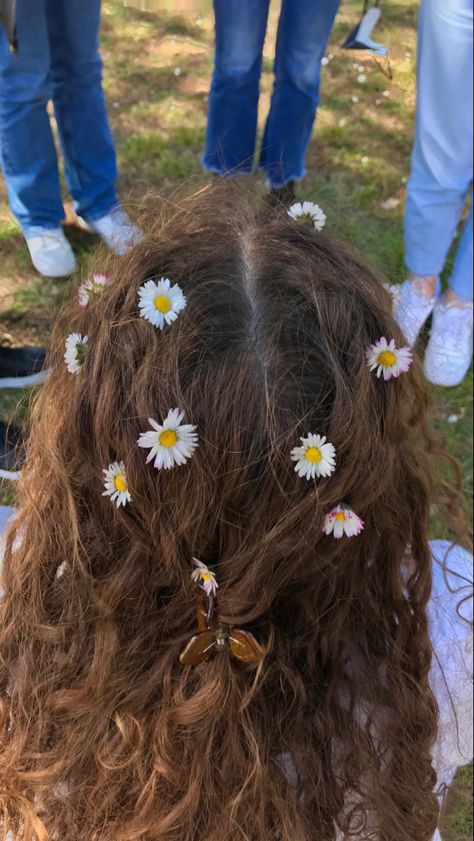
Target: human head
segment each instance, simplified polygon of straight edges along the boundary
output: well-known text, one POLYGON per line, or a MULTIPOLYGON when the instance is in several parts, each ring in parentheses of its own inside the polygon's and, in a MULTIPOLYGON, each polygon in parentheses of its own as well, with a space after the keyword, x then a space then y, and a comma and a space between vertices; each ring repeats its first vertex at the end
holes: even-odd
POLYGON ((400 378, 385 383, 368 370, 366 349, 383 335, 403 345, 384 286, 348 249, 330 237, 231 192, 205 194, 160 217, 143 243, 111 267, 111 282, 81 312, 74 300, 61 316, 51 357, 52 374, 39 395, 32 421, 27 468, 21 482, 21 511, 8 540, 4 576, 6 595, 0 609, 1 772, 5 814, 12 816, 16 837, 32 840, 33 810, 52 838, 100 841, 305 841, 335 838, 335 821, 346 832, 355 822, 376 817, 381 839, 428 841, 438 820, 430 751, 436 730, 436 707, 427 682, 431 653, 425 610, 431 585, 428 520, 433 491, 425 385, 417 362, 400 378), (243 666, 223 652, 194 668, 183 668, 178 655, 195 630, 196 591, 191 580, 193 556, 214 567, 219 583, 220 620, 250 631, 266 651, 261 665, 243 666), (198 430, 199 445, 185 465, 156 471, 136 442, 151 418, 161 421, 177 406, 198 430), (148 279, 162 277, 180 285, 188 301, 175 323, 160 331, 139 315, 138 292, 148 279), (290 452, 308 432, 324 435, 335 446, 337 467, 330 477, 307 482, 296 474, 290 452), (326 513, 343 501, 366 521, 360 536, 337 540, 322 533, 326 513), (104 493, 104 468, 123 460, 132 501, 119 508, 104 493), (71 375, 63 361, 64 339, 71 330, 88 336, 88 350, 81 370, 71 375))

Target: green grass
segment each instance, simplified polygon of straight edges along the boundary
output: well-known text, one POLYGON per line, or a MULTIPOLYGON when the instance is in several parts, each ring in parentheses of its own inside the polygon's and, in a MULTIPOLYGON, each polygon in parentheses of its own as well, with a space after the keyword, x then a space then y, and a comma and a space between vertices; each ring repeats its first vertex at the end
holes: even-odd
MULTIPOLYGON (((300 190, 301 196, 321 202, 332 230, 350 242, 394 283, 404 278, 402 223, 405 186, 409 171, 415 96, 416 29, 418 2, 406 0, 385 4, 377 37, 391 47, 388 62, 365 54, 342 51, 339 47, 360 13, 360 0, 346 1, 336 23, 328 50, 329 64, 324 68, 322 102, 308 158, 308 174, 300 190), (367 78, 364 84, 357 82, 362 71, 367 78)), ((164 0, 133 0, 142 11, 118 0, 104 0, 102 38, 105 66, 104 85, 118 154, 120 194, 133 213, 136 206, 152 207, 154 196, 170 192, 177 183, 186 180, 196 189, 206 181, 199 164, 205 130, 207 95, 211 68, 213 35, 210 2, 199 2, 200 12, 176 15, 169 0, 169 12, 163 11, 164 0)), ((77 277, 67 281, 47 281, 34 274, 18 227, 9 214, 4 186, 0 181, 0 344, 48 343, 52 315, 71 285, 77 285, 77 277)), ((462 463, 467 505, 472 495, 472 374, 458 389, 433 391, 436 413, 434 424, 444 437, 448 448, 462 463)), ((461 772, 448 806, 446 822, 446 841, 465 841, 472 836, 472 818, 468 803, 472 769, 461 772)), ((268 109, 272 85, 273 49, 279 3, 273 1, 263 65, 260 126, 268 109)), ((73 243, 82 271, 93 264, 97 239, 68 224, 67 233, 73 243)), ((0 417, 24 416, 28 411, 29 397, 16 392, 0 392, 0 417)), ((0 485, 0 501, 13 502, 13 490, 0 485)), ((436 524, 436 536, 444 536, 443 524, 436 524)))

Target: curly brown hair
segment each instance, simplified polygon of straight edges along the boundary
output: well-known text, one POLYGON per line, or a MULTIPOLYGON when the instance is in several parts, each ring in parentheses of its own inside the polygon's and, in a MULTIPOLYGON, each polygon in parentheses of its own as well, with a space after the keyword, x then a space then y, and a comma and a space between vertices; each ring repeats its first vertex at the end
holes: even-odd
POLYGON ((111 264, 112 283, 80 313, 74 301, 64 311, 51 354, 52 375, 41 391, 32 418, 27 467, 20 483, 21 508, 7 539, 0 611, 0 824, 24 841, 332 841, 337 837, 376 837, 382 841, 429 841, 439 819, 431 752, 437 729, 437 709, 428 681, 432 653, 425 611, 432 587, 428 524, 434 489, 431 437, 427 429, 427 392, 418 361, 399 379, 384 383, 368 370, 366 348, 381 336, 404 343, 383 284, 346 246, 232 192, 226 197, 207 193, 158 218, 153 232, 127 256, 111 264), (220 620, 250 631, 266 651, 262 664, 248 667, 221 653, 194 668, 183 668, 178 656, 195 629, 195 595, 190 578, 193 555, 218 570, 220 620), (161 419, 177 405, 199 429, 200 446, 187 465, 157 472, 136 444, 150 417, 161 419), (176 322, 161 332, 139 316, 136 293, 146 279, 163 276, 181 285, 189 303, 176 322), (337 471, 329 478, 307 482, 297 476, 289 453, 309 431, 327 435, 337 451, 337 471), (322 533, 324 514, 342 500, 365 519, 365 531, 357 538, 336 540, 322 533), (124 460, 133 502, 119 509, 103 496, 103 469, 116 460, 124 460), (69 374, 63 361, 64 338, 73 329, 89 336, 89 350, 79 374, 69 374))

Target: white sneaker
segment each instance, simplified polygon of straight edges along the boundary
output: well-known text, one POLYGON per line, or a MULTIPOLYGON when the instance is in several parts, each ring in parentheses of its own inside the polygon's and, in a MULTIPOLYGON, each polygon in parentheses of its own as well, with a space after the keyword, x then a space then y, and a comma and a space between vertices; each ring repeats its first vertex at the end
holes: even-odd
POLYGON ((68 276, 76 270, 76 260, 72 249, 61 228, 53 229, 47 229, 40 227, 35 227, 30 229, 25 237, 34 268, 42 275, 54 278, 68 276))
POLYGON ((472 360, 473 322, 473 305, 471 301, 461 305, 455 304, 445 304, 440 301, 435 307, 430 339, 426 351, 424 367, 427 379, 434 384, 439 386, 452 387, 460 384, 468 371, 472 360))
POLYGON ((78 217, 81 227, 89 230, 101 237, 110 250, 121 256, 130 248, 139 243, 143 238, 143 234, 139 228, 131 220, 121 207, 117 207, 112 209, 109 213, 99 219, 88 221, 78 217))
POLYGON ((437 300, 436 296, 429 297, 419 292, 410 280, 406 280, 400 287, 398 299, 395 303, 394 312, 396 320, 404 333, 409 345, 414 346, 423 326, 433 311, 437 300))

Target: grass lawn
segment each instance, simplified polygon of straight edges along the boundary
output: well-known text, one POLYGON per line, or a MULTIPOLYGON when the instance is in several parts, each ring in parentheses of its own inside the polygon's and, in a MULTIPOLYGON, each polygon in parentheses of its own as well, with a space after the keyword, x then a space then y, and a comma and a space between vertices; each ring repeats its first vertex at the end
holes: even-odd
MULTIPOLYGON (((300 191, 302 197, 317 200, 325 209, 331 229, 350 241, 394 283, 404 278, 402 227, 405 186, 409 171, 415 92, 417 2, 402 0, 386 4, 376 38, 390 46, 389 61, 338 48, 359 15, 361 0, 345 1, 335 26, 324 69, 323 97, 308 161, 308 174, 300 191)), ((177 3, 136 0, 137 8, 118 0, 105 0, 103 7, 103 54, 105 61, 105 89, 117 148, 120 173, 119 193, 133 216, 152 206, 158 194, 172 200, 173 187, 184 180, 196 189, 207 181, 199 166, 205 128, 207 95, 212 64, 212 20, 208 2, 195 3, 206 11, 177 13, 163 11, 163 7, 176 8, 177 3)), ((51 281, 38 277, 31 267, 22 237, 8 210, 4 184, 0 180, 0 344, 48 343, 51 315, 79 279, 51 281)), ((457 390, 433 390, 437 425, 451 450, 463 464, 467 509, 472 497, 472 372, 457 390)), ((467 841, 473 837, 469 794, 473 769, 462 771, 447 806, 445 829, 447 841, 467 841)), ((264 65, 260 114, 262 124, 270 100, 278 2, 273 0, 264 65)), ((82 272, 99 266, 93 256, 98 240, 69 223, 66 232, 74 246, 82 272)), ((27 412, 31 395, 0 391, 0 418, 27 412)), ((13 502, 13 490, 0 484, 0 502, 13 502)), ((437 536, 443 536, 442 525, 437 526, 437 536)))

